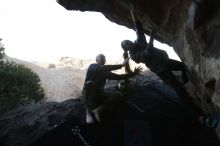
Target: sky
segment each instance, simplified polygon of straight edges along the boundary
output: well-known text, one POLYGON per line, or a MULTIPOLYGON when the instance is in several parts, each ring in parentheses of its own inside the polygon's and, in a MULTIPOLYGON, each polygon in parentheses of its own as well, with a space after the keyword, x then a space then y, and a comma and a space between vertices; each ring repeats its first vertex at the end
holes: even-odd
MULTIPOLYGON (((2 42, 6 48, 5 52, 8 56, 28 61, 34 61, 51 63, 57 60, 61 57, 81 58, 88 59, 94 59, 96 55, 102 53, 110 60, 117 60, 122 58, 122 50, 120 44, 122 40, 126 39, 134 41, 136 39, 136 35, 134 31, 124 26, 120 26, 111 22, 100 13, 96 12, 91 12, 69 11, 64 8, 55 1, 57 0, 0 0, 0 36, 3 40, 2 42)), ((164 44, 160 44, 159 42, 155 42, 155 47, 166 50, 170 58, 178 59, 172 48, 164 44)))

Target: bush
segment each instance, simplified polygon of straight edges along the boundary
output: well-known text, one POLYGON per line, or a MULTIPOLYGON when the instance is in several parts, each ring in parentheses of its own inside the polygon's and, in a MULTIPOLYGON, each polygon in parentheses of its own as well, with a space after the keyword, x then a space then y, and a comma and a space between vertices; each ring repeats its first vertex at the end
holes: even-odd
MULTIPOLYGON (((2 56, 0 59, 1 63, 0 64, 0 115, 5 113, 18 107, 29 103, 32 102, 38 102, 42 100, 45 96, 42 88, 40 85, 40 80, 37 74, 33 72, 32 71, 32 70, 28 68, 23 65, 19 65, 12 62, 4 62, 2 61, 3 57, 5 55, 0 55, 0 57, 2 56)), ((0 50, 0 54, 4 53, 4 49, 0 50)))
POLYGON ((0 37, 0 66, 3 62, 3 58, 4 60, 5 55, 4 51, 5 49, 2 43, 1 44, 2 39, 0 37))

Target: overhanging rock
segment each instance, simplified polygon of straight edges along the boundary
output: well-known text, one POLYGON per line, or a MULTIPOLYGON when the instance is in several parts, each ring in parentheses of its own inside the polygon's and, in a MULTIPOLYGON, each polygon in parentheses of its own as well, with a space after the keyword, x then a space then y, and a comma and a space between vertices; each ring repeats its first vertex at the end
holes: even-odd
POLYGON ((132 22, 129 11, 132 4, 135 7, 139 14, 138 16, 143 24, 146 35, 153 29, 157 30, 158 33, 156 39, 173 47, 180 58, 188 67, 188 73, 190 81, 187 85, 187 90, 203 109, 208 114, 212 114, 216 111, 216 107, 220 107, 220 29, 220 2, 217 0, 135 0, 82 0, 57 0, 57 2, 69 10, 92 11, 97 11, 105 15, 107 19, 120 25, 123 25, 132 28, 132 22))

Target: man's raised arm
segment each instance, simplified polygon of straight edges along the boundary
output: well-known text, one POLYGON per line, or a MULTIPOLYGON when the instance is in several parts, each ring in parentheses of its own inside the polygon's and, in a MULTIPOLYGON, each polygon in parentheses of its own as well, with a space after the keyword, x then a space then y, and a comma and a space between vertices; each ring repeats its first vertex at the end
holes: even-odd
POLYGON ((154 39, 156 34, 156 31, 154 30, 152 30, 150 37, 150 38, 147 48, 152 48, 153 46, 154 39))
POLYGON ((130 11, 131 15, 134 25, 136 33, 138 43, 139 41, 143 42, 146 42, 146 38, 144 34, 144 30, 142 25, 140 21, 137 17, 136 15, 138 15, 131 10, 130 11))
POLYGON ((125 58, 127 59, 124 59, 123 63, 118 65, 103 65, 102 69, 110 71, 115 70, 121 69, 123 67, 127 64, 130 58, 125 58))

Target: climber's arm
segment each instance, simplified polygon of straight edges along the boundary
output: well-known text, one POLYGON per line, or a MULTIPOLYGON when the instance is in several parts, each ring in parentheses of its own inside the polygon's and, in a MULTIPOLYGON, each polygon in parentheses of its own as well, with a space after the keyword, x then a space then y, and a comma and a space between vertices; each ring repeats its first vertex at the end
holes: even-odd
POLYGON ((136 15, 133 11, 130 11, 131 15, 134 25, 136 33, 137 38, 136 41, 144 43, 143 42, 145 43, 146 42, 146 38, 144 34, 144 30, 142 25, 140 21, 137 17, 137 13, 136 15))

